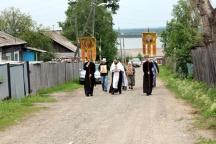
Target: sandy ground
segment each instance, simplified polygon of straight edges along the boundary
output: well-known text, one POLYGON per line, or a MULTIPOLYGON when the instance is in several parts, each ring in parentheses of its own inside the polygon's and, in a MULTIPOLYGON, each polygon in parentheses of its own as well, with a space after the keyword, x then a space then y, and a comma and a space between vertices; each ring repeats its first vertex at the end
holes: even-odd
POLYGON ((211 131, 197 129, 192 125, 195 120, 196 115, 193 114, 194 109, 188 104, 182 100, 175 98, 174 94, 167 90, 162 82, 157 78, 157 86, 150 97, 142 93, 142 68, 136 68, 136 85, 133 91, 123 91, 122 95, 116 94, 114 95, 101 91, 101 85, 96 85, 93 97, 86 97, 82 88, 72 93, 65 93, 63 92, 55 93, 51 95, 59 101, 55 103, 42 104, 45 108, 33 116, 25 120, 21 123, 6 130, 0 133, 0 144, 194 144, 201 136, 211 140, 214 136, 211 131))

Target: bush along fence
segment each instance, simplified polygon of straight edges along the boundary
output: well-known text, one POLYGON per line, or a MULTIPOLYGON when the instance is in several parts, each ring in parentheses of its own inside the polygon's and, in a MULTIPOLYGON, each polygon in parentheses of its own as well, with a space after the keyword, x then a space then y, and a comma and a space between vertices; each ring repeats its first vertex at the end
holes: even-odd
POLYGON ((180 67, 177 69, 177 62, 175 62, 173 58, 168 57, 164 57, 162 60, 162 65, 167 66, 170 70, 171 68, 173 72, 177 72, 178 73, 180 78, 184 78, 189 76, 193 76, 194 75, 194 71, 193 69, 194 65, 191 63, 185 63, 184 72, 182 69, 184 68, 180 67))
POLYGON ((32 95, 36 94, 37 90, 44 89, 74 80, 74 79, 79 77, 79 70, 82 66, 82 62, 78 63, 59 62, 49 63, 41 63, 29 64, 29 62, 25 62, 25 63, 13 65, 11 64, 6 64, 0 65, 0 98, 1 100, 5 99, 18 98, 22 98, 30 94, 32 95))
POLYGON ((216 44, 211 43, 208 47, 194 47, 192 48, 192 52, 194 68, 194 78, 199 81, 201 82, 205 82, 206 83, 208 87, 216 87, 216 44))

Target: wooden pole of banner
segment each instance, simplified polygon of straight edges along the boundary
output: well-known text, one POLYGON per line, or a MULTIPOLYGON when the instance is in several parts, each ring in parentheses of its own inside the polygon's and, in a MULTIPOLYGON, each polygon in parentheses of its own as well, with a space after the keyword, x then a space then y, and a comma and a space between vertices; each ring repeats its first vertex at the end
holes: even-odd
MULTIPOLYGON (((92 14, 94 7, 95 6, 92 6, 89 14, 86 22, 84 27, 83 32, 81 35, 81 37, 83 37, 85 33, 89 22, 92 15, 92 14)), ((78 46, 75 53, 75 57, 76 57, 78 53, 80 48, 78 46)), ((95 0, 93 0, 93 3, 95 3, 95 0)))

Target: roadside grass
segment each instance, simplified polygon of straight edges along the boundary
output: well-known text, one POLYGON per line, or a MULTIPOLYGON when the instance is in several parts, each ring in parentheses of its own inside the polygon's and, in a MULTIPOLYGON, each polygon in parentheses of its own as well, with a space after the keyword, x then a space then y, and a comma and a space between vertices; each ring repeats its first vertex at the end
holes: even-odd
POLYGON ((76 79, 71 82, 66 83, 56 86, 46 89, 40 90, 36 93, 40 95, 45 95, 60 91, 69 92, 71 92, 79 88, 83 87, 84 86, 79 84, 79 80, 77 79, 76 79))
MULTIPOLYGON (((179 98, 184 99, 191 103, 193 107, 198 109, 197 113, 199 114, 194 125, 203 129, 211 129, 215 131, 216 133, 216 89, 214 88, 208 88, 204 83, 198 82, 192 79, 183 79, 178 77, 177 73, 172 72, 172 70, 164 66, 160 66, 160 69, 159 78, 166 83, 166 87, 176 94, 176 97, 179 98)), ((205 141, 206 144, 211 144, 216 143, 216 141, 208 140, 201 139, 200 141, 205 141)))
POLYGON ((45 108, 40 107, 35 107, 35 104, 38 103, 56 102, 57 101, 48 95, 55 92, 62 91, 71 92, 78 88, 82 87, 83 86, 79 84, 78 80, 74 80, 74 81, 62 84, 58 86, 53 87, 46 89, 38 91, 36 95, 34 96, 28 96, 24 98, 20 99, 14 99, 6 100, 1 103, 0 104, 0 131, 2 131, 11 126, 19 123, 24 119, 31 116, 36 112, 45 108))

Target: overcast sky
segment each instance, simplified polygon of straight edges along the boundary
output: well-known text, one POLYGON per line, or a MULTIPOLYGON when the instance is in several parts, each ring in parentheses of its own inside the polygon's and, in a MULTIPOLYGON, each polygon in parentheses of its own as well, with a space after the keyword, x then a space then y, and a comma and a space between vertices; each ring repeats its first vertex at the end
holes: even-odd
POLYGON ((115 22, 114 28, 119 28, 117 27, 124 28, 143 28, 152 27, 165 26, 167 21, 169 21, 172 17, 171 18, 171 14, 173 7, 173 5, 177 3, 178 0, 120 0, 120 8, 118 12, 114 17, 114 24, 115 22))
MULTIPOLYGON (((154 27, 165 26, 167 21, 168 21, 172 18, 171 14, 172 10, 174 4, 176 4, 178 0, 120 0, 120 8, 114 16, 114 28, 117 29, 118 27, 123 28, 141 28, 154 27)), ((68 6, 67 4, 68 0, 0 0, 0 9, 1 11, 8 7, 12 7, 19 8, 23 13, 27 13, 33 17, 31 18, 39 24, 43 24, 46 28, 47 27, 53 28, 53 24, 55 29, 59 29, 57 22, 59 21, 63 21, 66 19, 65 12, 68 6)))

